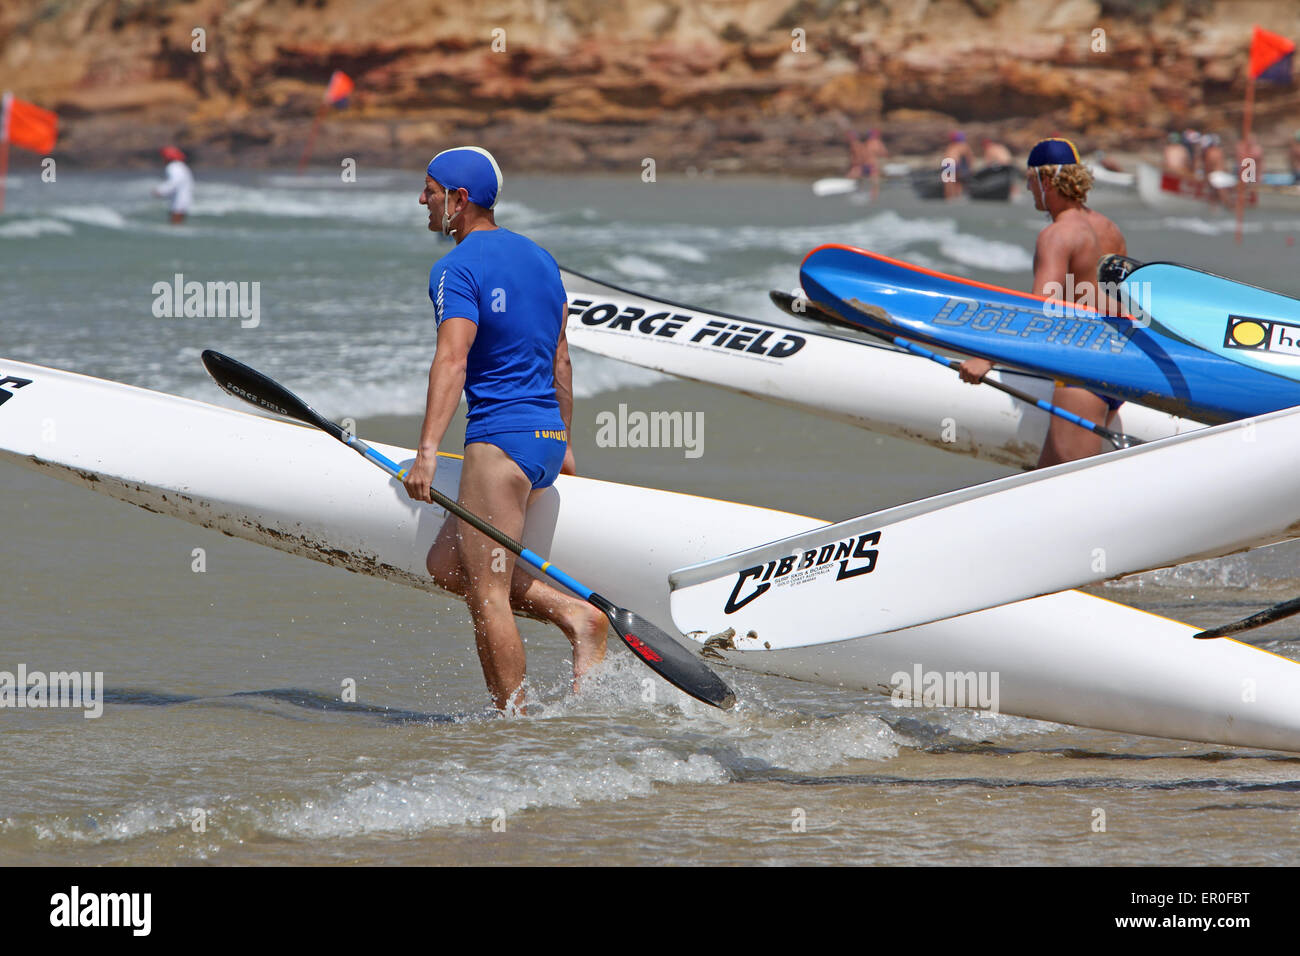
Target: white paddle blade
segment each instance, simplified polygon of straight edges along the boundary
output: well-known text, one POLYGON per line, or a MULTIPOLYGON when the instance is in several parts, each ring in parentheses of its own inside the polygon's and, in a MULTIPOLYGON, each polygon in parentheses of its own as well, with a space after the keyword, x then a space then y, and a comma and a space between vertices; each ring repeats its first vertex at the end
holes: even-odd
POLYGON ((815 196, 824 197, 846 194, 853 192, 858 188, 860 180, 851 178, 833 177, 816 180, 812 185, 812 190, 815 196))

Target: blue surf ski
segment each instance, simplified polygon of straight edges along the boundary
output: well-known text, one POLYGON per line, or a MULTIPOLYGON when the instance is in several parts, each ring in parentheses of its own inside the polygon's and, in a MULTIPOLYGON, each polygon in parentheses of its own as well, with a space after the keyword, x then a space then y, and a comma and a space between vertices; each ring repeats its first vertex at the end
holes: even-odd
POLYGON ((808 297, 854 323, 1068 381, 1096 392, 1209 423, 1222 423, 1300 404, 1300 383, 1229 360, 1127 318, 1108 317, 1090 308, 940 273, 848 246, 828 245, 810 251, 801 268, 801 284, 808 297))
POLYGON ((1145 263, 1128 274, 1122 284, 1132 301, 1141 303, 1154 322, 1190 343, 1226 359, 1300 382, 1300 299, 1173 263, 1145 263))

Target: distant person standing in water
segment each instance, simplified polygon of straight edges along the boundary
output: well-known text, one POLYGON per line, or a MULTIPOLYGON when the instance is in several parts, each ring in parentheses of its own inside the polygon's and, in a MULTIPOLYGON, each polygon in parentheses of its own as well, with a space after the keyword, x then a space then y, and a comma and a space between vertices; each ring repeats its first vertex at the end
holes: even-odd
POLYGON ((964 184, 970 175, 975 158, 972 148, 961 131, 954 131, 950 136, 942 161, 941 176, 943 180, 945 199, 959 198, 964 192, 964 184))
MULTIPOLYGON (((1048 138, 1035 145, 1028 158, 1027 184, 1038 210, 1047 212, 1052 221, 1038 235, 1034 256, 1033 293, 1058 300, 1066 289, 1074 288, 1075 302, 1109 314, 1118 314, 1095 283, 1099 261, 1106 254, 1127 254, 1126 243, 1119 229, 1110 219, 1086 206, 1087 194, 1092 185, 1091 174, 1068 139, 1048 138)), ((1101 436, 1051 415, 1048 433, 1037 467, 1043 467, 1093 456, 1103 451, 1101 436)), ((1122 401, 1057 381, 1051 402, 1081 417, 1108 427, 1122 401)), ((973 384, 981 382, 993 364, 979 357, 965 360, 959 368, 962 379, 973 384)))
POLYGON ((871 198, 877 198, 883 170, 883 165, 889 154, 878 128, 871 128, 865 141, 858 139, 855 131, 848 134, 850 150, 850 168, 846 177, 853 179, 869 178, 871 182, 871 198))
POLYGON ((1181 177, 1190 175, 1192 171, 1192 155, 1188 148, 1183 141, 1182 135, 1177 132, 1169 132, 1163 155, 1163 172, 1181 177))
POLYGON ((190 210, 193 196, 193 174, 186 162, 186 155, 176 146, 169 146, 162 149, 162 156, 167 162, 165 169, 166 180, 152 190, 154 196, 170 197, 170 220, 172 224, 182 224, 190 210))
POLYGON ((995 141, 989 137, 985 137, 982 144, 983 148, 983 154, 982 159, 986 167, 1010 165, 1013 163, 1013 157, 1009 149, 1004 145, 995 141))
POLYGON ((1224 178, 1234 180, 1232 176, 1226 172, 1226 160, 1220 136, 1216 134, 1208 134, 1203 137, 1203 156, 1204 177, 1209 201, 1223 203, 1227 201, 1230 187, 1225 188, 1222 184, 1224 178))
MULTIPOLYGON (((1011 167, 1014 161, 1011 151, 1005 145, 994 140, 989 137, 984 137, 982 141, 982 160, 985 169, 1000 167, 1011 167)), ((1018 184, 1013 180, 1008 196, 1009 199, 1015 199, 1019 193, 1018 184)))
POLYGON ((871 184, 871 196, 873 200, 878 198, 884 164, 889 155, 878 128, 872 128, 869 132, 867 139, 861 146, 862 169, 861 174, 870 178, 871 184))

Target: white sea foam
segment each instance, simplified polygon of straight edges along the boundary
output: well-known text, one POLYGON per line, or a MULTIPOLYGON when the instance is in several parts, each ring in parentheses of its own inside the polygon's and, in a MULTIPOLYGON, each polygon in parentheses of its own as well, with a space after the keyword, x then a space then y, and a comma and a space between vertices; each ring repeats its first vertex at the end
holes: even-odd
POLYGON ((188 822, 181 809, 150 804, 131 806, 115 813, 73 818, 57 817, 32 825, 36 836, 39 840, 85 843, 103 843, 127 840, 151 833, 162 833, 183 828, 188 822))
POLYGON ((1011 273, 1029 273, 1033 268, 1033 259, 1027 249, 1019 245, 959 233, 939 243, 939 250, 945 257, 960 264, 984 270, 1011 273))
POLYGON ((612 256, 608 260, 612 268, 623 275, 638 279, 661 280, 668 280, 672 274, 662 266, 644 257, 632 254, 619 256, 612 256))
POLYGON ((883 760, 897 755, 899 737, 881 718, 868 714, 854 713, 828 718, 801 720, 797 725, 763 734, 752 733, 732 744, 743 757, 760 760, 772 766, 802 773, 822 772, 851 760, 883 760))
POLYGON ((46 235, 74 235, 75 229, 66 222, 53 219, 37 218, 35 219, 21 219, 0 225, 0 238, 9 239, 31 239, 46 235))
POLYGON ((708 263, 709 259, 708 255, 697 246, 669 240, 651 243, 644 248, 649 253, 658 256, 677 259, 688 262, 698 264, 708 263))
POLYGON ((608 801, 648 795, 660 784, 721 783, 728 774, 714 759, 700 755, 680 757, 654 747, 628 751, 612 745, 601 754, 571 752, 562 763, 556 763, 553 753, 515 754, 509 771, 480 769, 465 762, 445 762, 433 772, 402 779, 379 778, 335 787, 318 799, 284 801, 270 810, 256 811, 257 829, 287 839, 339 838, 374 833, 416 833, 433 828, 505 818, 528 809, 546 807, 576 807, 587 802, 608 801))
POLYGON ((105 206, 89 205, 60 207, 52 209, 51 213, 59 218, 102 228, 120 230, 129 228, 130 224, 118 210, 105 206))

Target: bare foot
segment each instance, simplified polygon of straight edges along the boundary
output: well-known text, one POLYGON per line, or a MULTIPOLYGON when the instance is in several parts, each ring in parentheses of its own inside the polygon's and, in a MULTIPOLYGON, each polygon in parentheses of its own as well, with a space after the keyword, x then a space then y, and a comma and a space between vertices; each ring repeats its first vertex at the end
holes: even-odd
POLYGON ((582 678, 604 660, 607 648, 608 618, 596 608, 586 603, 576 607, 572 615, 567 618, 561 626, 573 647, 573 661, 574 673, 573 692, 579 692, 582 678))

